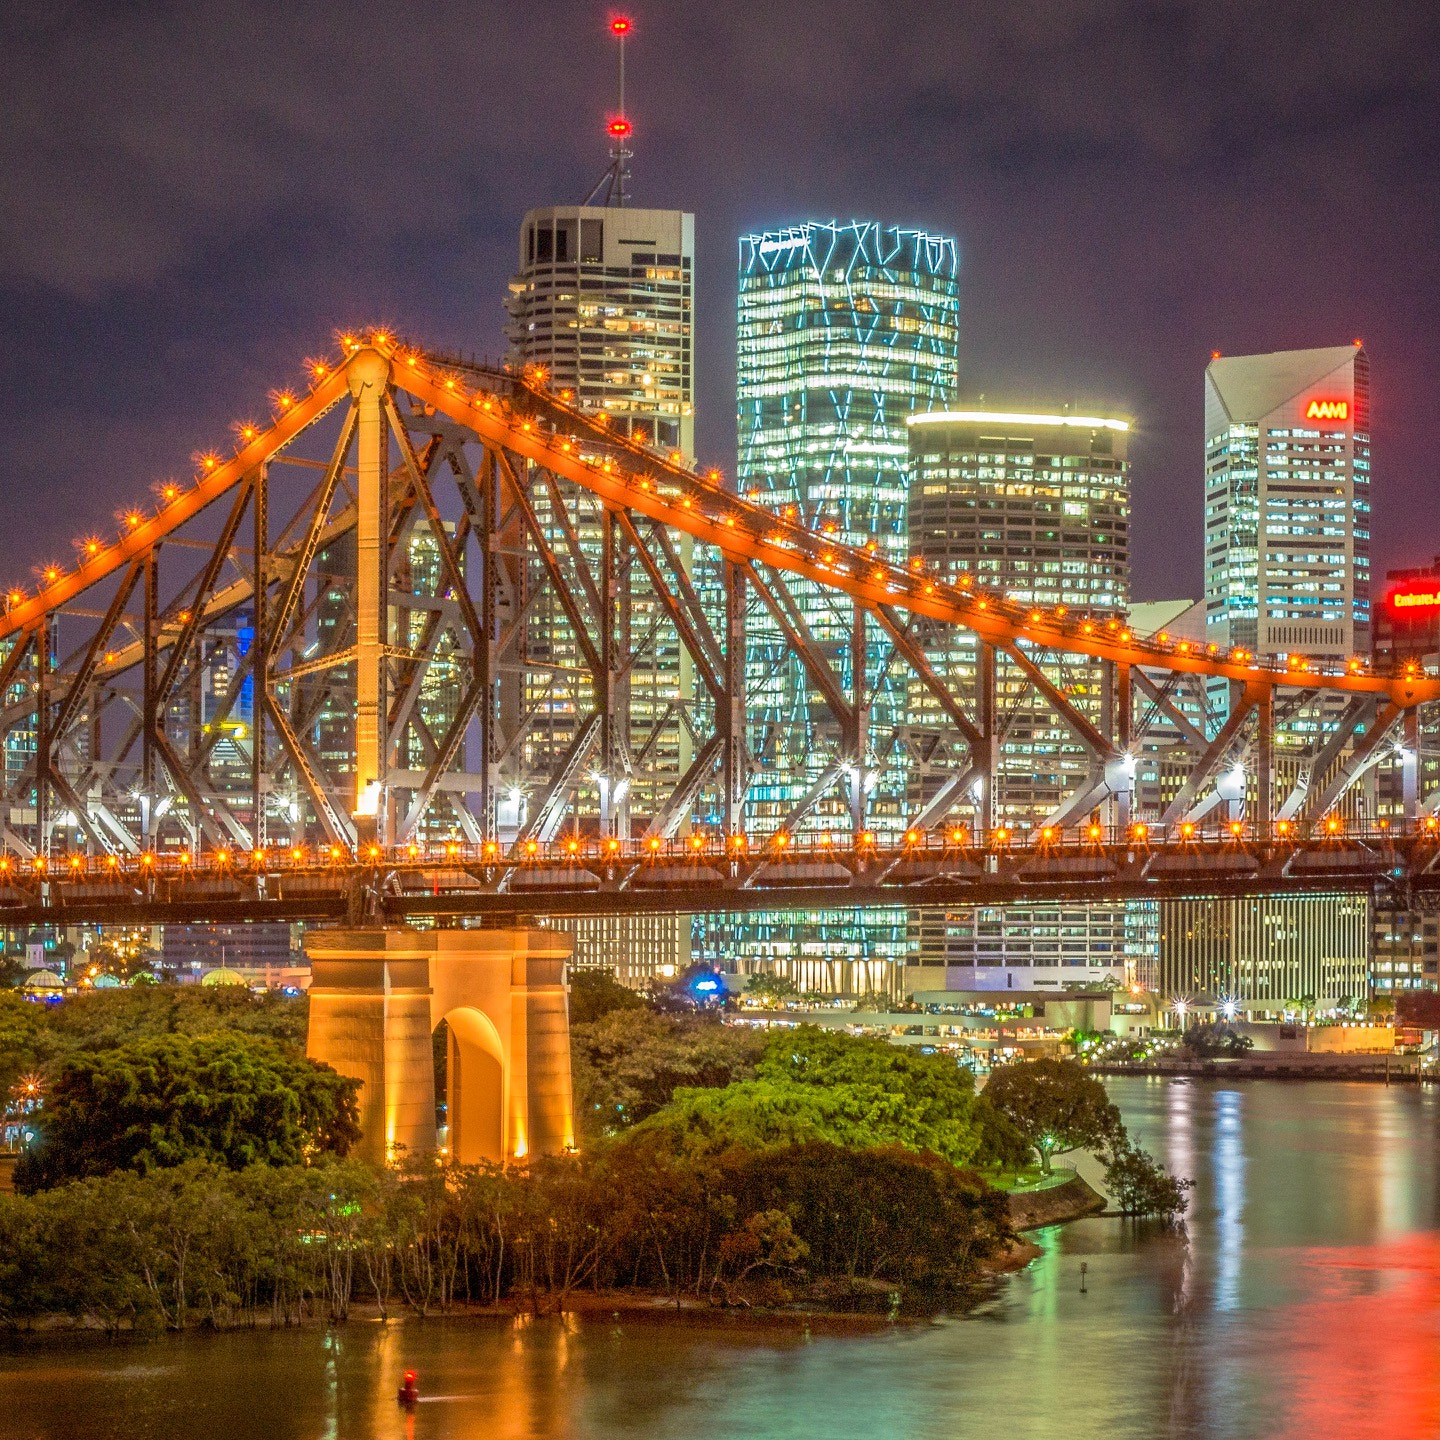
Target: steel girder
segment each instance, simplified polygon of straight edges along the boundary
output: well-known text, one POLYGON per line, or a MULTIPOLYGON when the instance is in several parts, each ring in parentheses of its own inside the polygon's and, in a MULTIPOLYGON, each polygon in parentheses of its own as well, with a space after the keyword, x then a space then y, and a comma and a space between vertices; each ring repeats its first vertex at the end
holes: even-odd
POLYGON ((242 427, 233 458, 205 457, 192 485, 169 487, 154 510, 128 512, 118 541, 87 544, 74 570, 51 569, 35 594, 13 595, 0 624, 0 729, 5 741, 4 841, 16 854, 177 852, 417 846, 450 836, 516 853, 572 836, 626 844, 713 831, 744 846, 771 832, 960 829, 979 836, 1017 823, 1056 830, 1087 821, 1175 829, 1224 799, 1252 825, 1315 828, 1393 771, 1399 823, 1429 812, 1419 708, 1440 698, 1440 680, 1420 673, 1265 666, 1242 654, 1134 638, 1118 618, 1039 615, 998 595, 852 551, 611 430, 605 420, 522 376, 439 359, 373 335, 317 367, 308 395, 278 397, 272 424, 242 427), (767 817, 761 798, 795 743, 760 721, 761 694, 785 668, 808 707, 800 795, 767 817), (1054 758, 1042 804, 1015 776, 1021 742, 1054 758), (796 577, 821 586, 838 619, 820 636, 795 598, 796 577), (908 695, 903 726, 882 734, 873 716, 882 684, 908 695), (781 640, 764 673, 751 648, 755 619, 781 640))

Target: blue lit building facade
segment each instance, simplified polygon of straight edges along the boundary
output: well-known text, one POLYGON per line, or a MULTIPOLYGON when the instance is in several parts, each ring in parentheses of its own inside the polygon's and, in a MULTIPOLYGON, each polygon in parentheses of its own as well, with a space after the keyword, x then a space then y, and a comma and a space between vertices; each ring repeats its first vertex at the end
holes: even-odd
MULTIPOLYGON (((958 250, 954 238, 859 221, 810 223, 740 237, 737 325, 738 487, 764 503, 796 506, 807 522, 888 559, 903 559, 907 549, 908 415, 952 402, 958 381, 958 250)), ((847 788, 859 781, 865 793, 865 825, 880 832, 903 828, 906 799, 900 768, 888 762, 907 701, 905 678, 885 663, 886 650, 871 633, 863 660, 871 703, 869 742, 864 755, 849 753, 823 702, 767 617, 752 606, 749 618, 747 673, 754 754, 760 764, 747 792, 746 827, 759 834, 778 829, 833 831, 848 843, 851 825, 847 788)), ((704 923, 700 953, 791 975, 804 988, 879 989, 883 975, 907 954, 904 911, 813 915, 800 925, 793 915, 754 915, 727 927, 704 923)), ((799 614, 848 691, 852 683, 850 610, 812 582, 787 580, 799 614)))

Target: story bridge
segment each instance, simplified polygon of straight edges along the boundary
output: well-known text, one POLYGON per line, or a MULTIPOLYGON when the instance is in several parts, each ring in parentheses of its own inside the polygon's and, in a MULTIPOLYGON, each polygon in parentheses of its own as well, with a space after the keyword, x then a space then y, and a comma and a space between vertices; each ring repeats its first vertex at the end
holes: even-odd
POLYGON ((34 585, 10 590, 0 622, 0 831, 0 915, 7 922, 267 919, 365 920, 965 903, 1354 889, 1410 894, 1437 888, 1439 790, 1423 708, 1440 699, 1440 680, 1412 664, 1381 673, 1359 658, 1332 666, 1291 656, 1282 667, 1186 639, 1132 634, 1124 618, 1036 608, 972 582, 839 542, 833 518, 741 495, 531 376, 438 355, 372 331, 340 338, 337 353, 309 362, 305 386, 271 393, 268 419, 237 424, 233 447, 196 456, 194 474, 117 513, 119 535, 81 538, 73 563, 42 566, 34 585), (1064 786, 1040 814, 1015 814, 1014 724, 1043 714, 1064 786), (757 692, 802 694, 801 734, 786 734, 757 692), (777 770, 805 781, 780 810, 753 801, 777 770), (880 733, 880 690, 909 698, 880 733))

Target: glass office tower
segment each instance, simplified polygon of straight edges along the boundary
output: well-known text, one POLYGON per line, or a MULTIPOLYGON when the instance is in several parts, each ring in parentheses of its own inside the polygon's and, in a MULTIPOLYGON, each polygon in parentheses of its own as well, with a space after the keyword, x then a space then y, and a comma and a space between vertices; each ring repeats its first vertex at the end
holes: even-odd
MULTIPOLYGON (((907 543, 908 415, 945 404, 956 390, 958 357, 958 250, 953 238, 855 220, 807 223, 740 237, 737 324, 738 488, 770 504, 794 504, 807 521, 890 559, 903 559, 907 543)), ((904 680, 884 667, 884 647, 872 636, 865 658, 868 686, 874 689, 867 754, 849 756, 826 708, 767 619, 751 611, 747 666, 754 749, 760 765, 746 797, 748 828, 850 831, 844 765, 862 769, 867 825, 880 831, 904 827, 905 793, 899 767, 888 761, 907 701, 904 680)), ((734 924, 717 948, 743 965, 768 964, 815 988, 876 988, 906 953, 904 913, 830 912, 798 922, 790 915, 755 916, 734 924)), ((822 586, 787 580, 802 619, 846 686, 851 686, 850 616, 822 586)))

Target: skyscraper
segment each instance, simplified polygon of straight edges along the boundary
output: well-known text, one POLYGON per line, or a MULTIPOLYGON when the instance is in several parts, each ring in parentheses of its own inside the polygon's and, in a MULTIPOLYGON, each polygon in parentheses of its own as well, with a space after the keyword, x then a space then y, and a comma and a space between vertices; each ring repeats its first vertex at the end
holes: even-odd
MULTIPOLYGON (((694 216, 686 211, 638 209, 624 204, 625 188, 617 182, 608 205, 552 206, 528 211, 520 227, 518 265, 506 302, 511 365, 537 372, 549 387, 607 415, 620 432, 694 461, 694 216)), ((693 743, 682 710, 694 700, 694 675, 683 648, 644 641, 628 676, 632 751, 649 756, 648 780, 637 775, 614 824, 622 835, 649 816, 693 758, 693 743)), ((587 705, 583 681, 563 672, 576 664, 577 646, 565 616, 548 595, 528 616, 531 656, 547 655, 557 668, 545 691, 525 698, 544 717, 526 732, 532 760, 540 766, 564 752, 587 705)), ((631 980, 682 967, 689 958, 689 920, 681 916, 656 919, 558 921, 576 934, 576 964, 611 965, 631 980)), ((593 572, 598 570, 602 547, 600 509, 594 497, 563 481, 558 489, 575 520, 575 537, 593 572)), ((548 494, 538 487, 533 496, 538 518, 557 550, 569 543, 548 494)), ((633 597, 629 631, 639 638, 652 633, 655 601, 641 586, 633 597)), ((590 823, 597 823, 599 792, 576 796, 590 823)), ((683 545, 682 563, 690 563, 690 547, 683 545)))
POLYGON ((552 389, 572 391, 580 402, 604 410, 623 431, 694 458, 693 214, 675 210, 652 210, 613 206, 551 206, 528 211, 520 228, 518 269, 509 286, 507 333, 515 366, 540 368, 552 389))
MULTIPOLYGON (((1043 414, 995 407, 921 413, 910 417, 911 481, 908 522, 909 553, 951 580, 967 576, 1038 607, 1065 607, 1101 615, 1123 613, 1128 602, 1129 558, 1128 421, 1104 410, 1086 415, 1051 406, 1043 414)), ((1023 909, 921 910, 914 916, 918 962, 959 968, 962 986, 1031 988, 1034 984, 1126 977, 1127 907, 1116 904, 1023 909)), ((993 820, 1023 830, 1046 823, 1085 782, 1091 757, 1019 670, 1001 659, 996 676, 996 704, 1007 719, 998 758, 993 820)), ((1103 666, 1075 655, 1036 656, 1074 705, 1099 726, 1105 726, 1103 666)), ((956 630, 932 663, 958 695, 973 698, 978 680, 975 636, 956 630)), ((931 691, 917 680, 910 685, 907 720, 922 749, 928 732, 940 742, 952 727, 931 691)), ((931 812, 947 772, 912 777, 909 796, 911 817, 931 812)), ((967 794, 926 822, 937 825, 951 815, 978 823, 977 796, 967 794)), ((1149 914, 1135 911, 1131 931, 1149 914)))
POLYGON ((1358 342, 1350 346, 1211 359, 1205 375, 1205 591, 1208 639, 1224 648, 1239 647, 1263 655, 1299 653, 1321 657, 1347 657, 1367 649, 1370 621, 1370 383, 1368 355, 1358 342))
MULTIPOLYGON (((958 250, 952 238, 863 221, 806 223, 740 237, 737 336, 739 488, 775 504, 794 504, 808 522, 827 527, 838 539, 898 560, 905 552, 909 413, 945 404, 956 390, 958 355, 958 250)), ((906 699, 904 685, 885 667, 881 645, 872 642, 863 657, 868 685, 875 688, 866 753, 853 756, 773 624, 753 616, 748 639, 747 682, 752 719, 764 737, 747 798, 747 823, 758 830, 850 827, 846 785, 864 790, 866 824, 881 830, 903 827, 905 796, 899 767, 887 762, 906 699)), ((777 962, 806 984, 837 973, 873 975, 872 962, 898 963, 906 953, 904 916, 846 911, 813 917, 802 927, 791 915, 752 916, 726 932, 724 947, 741 958, 777 962)), ((854 667, 851 620, 822 587, 794 579, 788 585, 802 621, 848 687, 854 667)))

